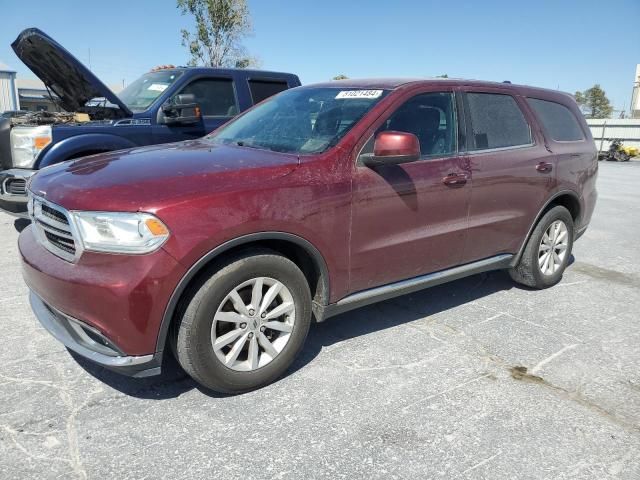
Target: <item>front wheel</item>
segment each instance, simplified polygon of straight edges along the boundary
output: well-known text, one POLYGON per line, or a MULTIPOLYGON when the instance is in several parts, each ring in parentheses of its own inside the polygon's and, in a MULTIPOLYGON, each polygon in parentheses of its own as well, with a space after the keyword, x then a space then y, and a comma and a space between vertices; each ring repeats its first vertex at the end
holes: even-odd
POLYGON ((554 206, 540 220, 534 229, 527 243, 524 251, 517 266, 509 270, 511 278, 518 283, 535 288, 542 289, 555 285, 560 281, 571 256, 574 236, 574 229, 573 218, 567 209, 562 206, 554 206))
POLYGON ((292 261, 270 250, 257 250, 244 253, 223 263, 195 293, 187 305, 175 337, 175 349, 179 363, 196 381, 208 388, 223 393, 238 393, 254 389, 275 381, 287 370, 303 346, 311 321, 311 296, 305 276, 292 261))

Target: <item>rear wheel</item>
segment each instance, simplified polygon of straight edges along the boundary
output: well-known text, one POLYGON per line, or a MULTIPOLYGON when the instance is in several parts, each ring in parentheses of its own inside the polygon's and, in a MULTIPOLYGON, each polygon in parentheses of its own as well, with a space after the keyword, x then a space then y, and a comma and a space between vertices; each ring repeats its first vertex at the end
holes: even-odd
POLYGON ((625 152, 623 151, 619 151, 614 154, 614 159, 618 162, 625 162, 630 160, 630 156, 625 152))
POLYGON ((222 393, 238 393, 263 386, 279 378, 291 364, 303 346, 311 322, 311 296, 305 276, 294 263, 275 252, 262 250, 245 253, 224 263, 195 293, 186 308, 175 338, 175 348, 179 363, 194 379, 206 387, 222 393))
POLYGON ((574 234, 574 226, 572 216, 564 206, 554 206, 540 220, 533 231, 517 266, 509 270, 510 275, 514 281, 531 287, 540 289, 552 286, 559 282, 571 256, 574 234))

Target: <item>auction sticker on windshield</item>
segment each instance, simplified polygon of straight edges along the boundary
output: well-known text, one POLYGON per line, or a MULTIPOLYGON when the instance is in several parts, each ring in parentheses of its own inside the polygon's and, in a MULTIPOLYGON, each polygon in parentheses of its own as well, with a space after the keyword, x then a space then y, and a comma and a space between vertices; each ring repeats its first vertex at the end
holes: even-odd
POLYGON ((335 99, 360 99, 364 98, 369 99, 374 99, 380 97, 382 94, 383 90, 348 90, 346 91, 341 91, 336 95, 335 99))
POLYGON ((147 90, 154 91, 162 92, 169 86, 165 84, 152 83, 147 89, 147 90))

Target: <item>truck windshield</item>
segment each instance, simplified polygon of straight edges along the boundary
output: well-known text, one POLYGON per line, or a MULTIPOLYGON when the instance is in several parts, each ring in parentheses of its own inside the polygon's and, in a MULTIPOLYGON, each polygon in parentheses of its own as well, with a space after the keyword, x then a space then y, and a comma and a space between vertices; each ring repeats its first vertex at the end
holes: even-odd
POLYGON ((170 70, 163 70, 165 71, 150 72, 137 79, 118 94, 121 100, 133 111, 142 111, 147 109, 156 99, 163 92, 171 85, 182 75, 182 71, 170 70))
POLYGON ((253 148, 265 149, 279 152, 299 154, 320 153, 335 145, 366 113, 389 92, 384 90, 374 90, 330 88, 308 88, 304 87, 285 91, 267 100, 244 115, 222 127, 206 137, 215 143, 229 144, 253 148))

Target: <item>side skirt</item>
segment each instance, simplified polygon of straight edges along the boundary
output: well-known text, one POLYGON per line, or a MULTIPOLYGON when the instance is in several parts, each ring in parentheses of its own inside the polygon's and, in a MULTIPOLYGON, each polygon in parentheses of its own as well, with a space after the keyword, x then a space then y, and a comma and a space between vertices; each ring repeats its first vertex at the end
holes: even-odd
POLYGON ((396 282, 386 285, 369 289, 349 295, 335 303, 324 307, 320 321, 345 312, 371 304, 424 289, 483 272, 494 270, 509 268, 514 255, 510 254, 503 254, 497 256, 444 270, 396 282))

